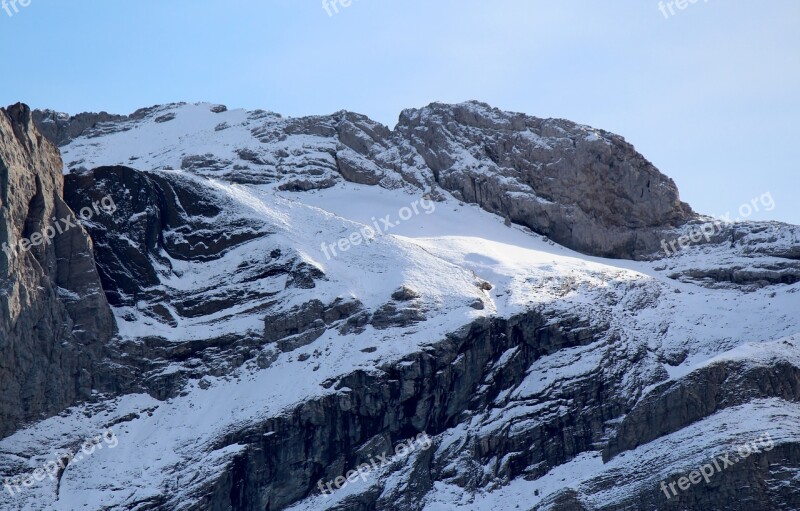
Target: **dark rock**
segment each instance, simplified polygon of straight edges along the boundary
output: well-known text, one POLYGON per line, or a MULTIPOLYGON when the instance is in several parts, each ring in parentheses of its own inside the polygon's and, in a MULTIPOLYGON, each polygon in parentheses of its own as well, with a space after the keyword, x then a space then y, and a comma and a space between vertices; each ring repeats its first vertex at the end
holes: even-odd
POLYGON ((603 456, 606 461, 621 453, 683 428, 722 409, 746 403, 755 399, 775 397, 794 402, 800 401, 800 368, 785 362, 767 366, 748 363, 747 361, 726 361, 704 367, 676 381, 666 382, 653 390, 628 413, 603 452, 603 456))
POLYGON ((405 286, 403 286, 391 295, 392 299, 398 301, 410 301, 416 299, 420 297, 419 293, 405 286))
POLYGON ((362 310, 361 302, 338 299, 328 306, 316 299, 290 310, 278 310, 267 315, 265 322, 264 338, 266 342, 277 342, 281 351, 292 351, 298 348, 309 344, 321 336, 329 327, 337 324, 341 321, 353 316, 362 310))
POLYGON ((155 118, 154 121, 157 123, 162 123, 170 121, 175 119, 176 115, 173 111, 164 115, 155 118))
POLYGON ((209 153, 204 155, 193 155, 184 157, 181 164, 181 169, 190 171, 207 170, 221 170, 226 168, 232 164, 229 160, 217 159, 213 154, 209 153))
POLYGON ((375 311, 370 322, 373 327, 379 330, 395 327, 403 328, 426 320, 425 309, 413 303, 400 307, 395 303, 390 302, 375 311))
POLYGON ((64 146, 77 137, 91 133, 99 127, 113 125, 127 119, 125 116, 109 114, 105 112, 95 113, 83 113, 72 116, 55 112, 51 110, 33 110, 32 116, 38 131, 57 146, 64 146))

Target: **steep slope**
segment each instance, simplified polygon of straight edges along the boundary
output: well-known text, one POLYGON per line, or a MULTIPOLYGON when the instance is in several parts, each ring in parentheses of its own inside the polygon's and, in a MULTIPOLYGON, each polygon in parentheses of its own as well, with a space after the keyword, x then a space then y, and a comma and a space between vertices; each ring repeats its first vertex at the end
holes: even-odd
POLYGON ((265 112, 231 111, 211 104, 158 106, 114 119, 37 114, 64 145, 66 202, 77 211, 108 195, 118 208, 87 223, 99 276, 119 330, 108 344, 95 386, 106 393, 0 439, 2 473, 23 478, 63 449, 81 454, 55 475, 0 498, 0 509, 244 509, 441 511, 459 509, 791 509, 800 507, 798 431, 800 229, 789 225, 746 223, 726 226, 666 259, 660 245, 710 223, 680 202, 674 185, 616 135, 558 120, 541 120, 470 103, 404 111, 394 131, 353 113, 290 120, 265 112), (660 487, 768 433, 770 444, 709 479, 666 496, 660 487), (88 452, 79 445, 110 427, 118 443, 88 452), (319 491, 336 480, 347 482, 329 496, 319 491), (398 455, 397 445, 415 437, 419 441, 398 455), (625 257, 610 260, 584 253, 625 257))
POLYGON ((0 242, 3 250, 0 256, 0 372, 0 437, 7 435, 23 423, 59 412, 79 398, 89 399, 94 386, 92 365, 100 361, 103 344, 114 334, 114 322, 95 269, 91 241, 82 226, 74 224, 76 215, 62 200, 62 163, 56 148, 37 132, 27 107, 19 104, 0 111, 0 242))
MULTIPOLYGON (((543 119, 497 110, 476 101, 456 105, 433 104, 419 110, 404 110, 394 131, 358 114, 342 111, 329 116, 286 118, 268 112, 229 111, 207 105, 168 105, 139 111, 122 122, 101 123, 63 150, 68 168, 128 164, 149 169, 175 168, 241 183, 279 183, 279 189, 295 191, 329 187, 342 180, 391 188, 410 187, 425 191, 443 190, 544 235, 565 246, 594 255, 633 258, 659 251, 660 229, 679 226, 694 217, 689 206, 680 202, 675 184, 654 167, 620 136, 559 119, 543 119)), ((64 122, 66 131, 75 123, 83 126, 83 116, 64 122)))

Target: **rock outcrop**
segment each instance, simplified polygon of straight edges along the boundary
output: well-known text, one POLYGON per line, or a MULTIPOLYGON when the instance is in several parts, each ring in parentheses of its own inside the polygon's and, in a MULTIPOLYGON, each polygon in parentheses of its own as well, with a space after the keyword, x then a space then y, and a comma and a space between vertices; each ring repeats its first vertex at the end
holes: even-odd
POLYGON ((113 427, 121 443, 18 495, 0 508, 60 509, 337 511, 725 509, 765 511, 800 507, 800 410, 799 229, 778 224, 745 223, 717 228, 712 235, 666 258, 661 241, 685 235, 707 221, 681 202, 675 185, 619 136, 559 119, 540 119, 471 102, 403 111, 394 130, 352 112, 292 119, 264 111, 233 111, 219 105, 163 105, 140 110, 129 116, 87 114, 71 117, 14 106, 0 116, 0 240, 14 244, 50 227, 54 219, 113 199, 114 214, 100 214, 19 256, 1 258, 0 331, 0 437, 28 424, 20 435, 0 440, 0 472, 22 479, 58 449, 74 449, 90 431, 113 427), (665 496, 658 483, 674 481, 722 453, 766 433, 774 444, 683 492, 665 496), (362 193, 373 220, 421 197, 436 202, 436 213, 362 243, 349 242, 366 225, 363 211, 348 204, 362 193), (373 466, 368 475, 327 497, 319 484, 353 477, 351 470, 392 453, 396 444, 425 432, 431 447, 373 466), (64 150, 67 174, 62 185, 61 160, 33 123, 64 150), (582 256, 555 243, 592 255, 642 260, 636 263, 582 256))
POLYGON ((420 110, 407 110, 402 113, 396 131, 398 137, 413 147, 433 174, 438 185, 466 201, 509 219, 566 246, 582 252, 608 257, 633 258, 657 252, 661 229, 681 225, 694 216, 687 204, 681 202, 674 182, 660 172, 620 136, 559 119, 544 119, 501 111, 480 103, 471 102, 458 105, 433 104, 420 110))
POLYGON ((103 127, 111 126, 118 121, 125 120, 127 116, 109 114, 105 112, 95 113, 83 113, 72 116, 63 114, 50 110, 33 110, 32 115, 35 123, 40 132, 55 145, 61 146, 82 135, 93 136, 99 136, 105 133, 103 127))
POLYGON ((92 242, 81 225, 75 221, 76 215, 63 200, 62 162, 56 148, 36 129, 29 108, 18 104, 0 111, 0 242, 4 250, 0 257, 0 417, 0 437, 7 435, 25 422, 59 412, 80 398, 89 398, 93 387, 93 367, 101 356, 103 346, 114 335, 115 323, 95 268, 92 242))
MULTIPOLYGON (((77 168, 109 164, 153 165, 149 168, 177 168, 242 183, 280 183, 281 190, 302 191, 331 187, 340 180, 389 188, 412 187, 435 196, 440 189, 548 237, 565 246, 592 255, 622 258, 647 258, 658 252, 665 231, 678 227, 696 217, 688 205, 680 201, 677 186, 618 135, 559 119, 544 119, 498 110, 478 101, 454 105, 435 103, 423 108, 404 110, 394 131, 362 115, 344 111, 327 116, 287 118, 261 111, 250 112, 242 125, 217 124, 213 130, 248 129, 251 143, 230 153, 174 154, 174 146, 158 152, 162 162, 154 165, 150 158, 113 162, 87 161, 86 156, 69 156, 68 166, 77 168)), ((129 131, 143 122, 167 123, 175 119, 174 109, 182 105, 168 105, 139 110, 130 116, 111 119, 105 114, 91 114, 55 119, 51 112, 38 113, 42 125, 58 144, 71 140, 60 133, 83 133, 87 142, 102 135, 129 131), (90 121, 97 125, 86 131, 90 121)))

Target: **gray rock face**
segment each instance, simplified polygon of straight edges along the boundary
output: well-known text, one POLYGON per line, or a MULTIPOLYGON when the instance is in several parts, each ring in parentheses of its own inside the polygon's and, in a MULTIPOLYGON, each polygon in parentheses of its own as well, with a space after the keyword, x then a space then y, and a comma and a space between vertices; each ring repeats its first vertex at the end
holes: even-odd
POLYGON ((109 114, 105 112, 95 113, 83 113, 71 116, 50 110, 34 110, 32 114, 34 122, 41 133, 49 140, 57 146, 61 146, 82 135, 97 136, 108 133, 108 128, 112 126, 117 122, 126 119, 126 116, 109 114))
POLYGON ((23 422, 58 412, 78 399, 91 397, 95 367, 103 346, 114 335, 115 323, 95 269, 91 239, 79 223, 67 228, 61 220, 71 218, 73 223, 75 214, 62 199, 62 164, 56 148, 36 130, 28 107, 19 104, 0 110, 0 243, 5 248, 0 258, 0 437, 7 435, 23 422), (52 238, 25 251, 19 244, 24 240, 42 240, 42 233, 52 234, 52 238))
MULTIPOLYGON (((317 400, 305 402, 286 416, 267 421, 258 428, 241 431, 227 437, 215 450, 238 444, 247 446, 236 459, 231 470, 197 495, 198 501, 192 509, 281 510, 307 496, 319 493, 317 482, 331 480, 341 474, 343 467, 356 467, 372 457, 390 453, 393 446, 424 431, 433 436, 457 424, 463 415, 488 406, 502 391, 520 383, 530 362, 559 350, 591 342, 591 335, 571 331, 579 325, 572 322, 546 325, 547 319, 537 314, 528 314, 511 320, 480 321, 452 335, 447 341, 395 364, 382 367, 377 375, 359 371, 328 385, 342 392, 317 400), (502 359, 502 354, 513 347, 519 350, 519 356, 509 360, 502 359)), ((451 462, 464 455, 473 456, 472 462, 476 468, 501 452, 511 451, 513 446, 472 438, 470 446, 453 449, 434 459, 430 454, 412 458, 418 468, 412 477, 413 492, 384 487, 351 497, 335 509, 419 510, 421 502, 413 496, 421 496, 431 489, 433 481, 447 479, 451 462)), ((586 448, 601 431, 587 432, 564 450, 522 452, 512 465, 494 467, 492 475, 481 469, 463 483, 469 488, 478 488, 497 475, 511 479, 520 474, 529 461, 556 465, 577 449, 586 448)), ((160 504, 164 510, 178 503, 167 500, 160 504)), ((528 438, 516 438, 517 446, 528 438)), ((543 429, 532 434, 546 434, 543 429)))
MULTIPOLYGON (((724 473, 716 473, 707 485, 702 478, 699 484, 692 484, 687 490, 674 493, 667 489, 668 498, 657 482, 645 490, 626 497, 616 504, 597 506, 583 500, 572 490, 561 491, 548 498, 540 505, 533 507, 530 511, 618 511, 651 510, 680 511, 710 509, 721 509, 733 511, 759 511, 794 510, 800 506, 800 493, 791 475, 799 469, 797 462, 800 448, 797 444, 784 444, 750 455, 744 463, 737 463, 724 469, 724 473)), ((591 491, 598 493, 610 491, 621 481, 621 477, 593 481, 591 491)), ((680 477, 689 474, 679 473, 666 481, 674 483, 680 477)))
MULTIPOLYGON (((278 407, 248 408, 249 395, 236 394, 242 413, 202 438, 168 437, 169 465, 135 474, 110 463, 122 478, 110 496, 120 509, 421 511, 428 506, 457 509, 481 498, 497 510, 682 509, 797 509, 800 505, 800 438, 791 412, 800 401, 800 347, 792 342, 731 355, 675 377, 669 369, 733 347, 697 325, 723 321, 735 302, 692 316, 679 297, 694 307, 707 298, 745 300, 749 291, 766 301, 779 294, 782 305, 797 303, 798 229, 781 226, 775 232, 758 223, 726 228, 683 252, 690 255, 713 249, 718 258, 662 257, 659 240, 681 235, 701 219, 679 200, 675 186, 619 136, 564 121, 507 113, 473 102, 404 111, 394 131, 352 112, 292 119, 261 111, 232 115, 219 105, 207 107, 213 118, 207 135, 238 130, 248 138, 224 155, 196 145, 155 163, 153 153, 131 155, 146 171, 120 165, 91 167, 92 150, 70 163, 62 199, 58 153, 32 126, 28 111, 19 105, 0 116, 0 240, 13 241, 47 227, 51 217, 81 210, 109 195, 117 203, 114 215, 100 215, 20 258, 0 259, 3 289, 0 295, 0 436, 89 396, 92 390, 108 393, 101 407, 81 409, 134 433, 147 432, 196 406, 214 412, 214 387, 259 392, 272 376, 289 388, 298 369, 325 376, 325 360, 344 365, 336 377, 309 378, 316 389, 278 407), (498 305, 510 286, 485 275, 465 282, 480 295, 468 294, 450 326, 392 360, 357 359, 363 354, 404 349, 405 338, 434 331, 450 302, 428 301, 431 272, 407 286, 394 281, 370 295, 336 281, 337 275, 362 279, 358 271, 335 273, 341 258, 327 264, 311 249, 332 233, 345 236, 353 226, 293 199, 238 184, 269 184, 282 191, 317 190, 345 182, 413 191, 441 201, 447 192, 585 253, 657 260, 647 277, 586 260, 591 270, 539 268, 514 285, 557 289, 538 301, 506 315, 498 305), (776 446, 669 500, 660 493, 657 481, 682 476, 685 452, 700 459, 729 444, 744 412, 775 423, 776 446), (433 447, 392 463, 361 485, 328 500, 317 498, 319 481, 331 480, 424 430, 433 447), (142 392, 158 400, 157 406, 116 416, 112 397, 142 392), (218 188, 227 185, 254 203, 252 215, 218 188), (109 303, 119 320, 138 334, 115 336, 109 303), (260 203, 288 200, 286 209, 257 208, 260 203), (303 231, 290 221, 295 213, 312 227, 303 231), (513 493, 541 482, 541 487, 515 500, 513 493), (151 479, 153 486, 137 486, 132 478, 151 479), (354 350, 338 352, 338 345, 353 341, 354 350), (672 325, 677 309, 688 317, 672 325)), ((179 123, 181 112, 169 106, 146 108, 124 118, 35 116, 48 136, 63 143, 76 136, 102 147, 103 136, 138 129, 150 122, 164 130, 179 123)), ((398 262, 387 250, 355 264, 386 264, 363 279, 389 279, 398 262)), ((0 469, 28 467, 0 449, 0 469)), ((77 432, 53 441, 47 432, 42 441, 48 449, 76 440, 77 432)), ((455 279, 458 265, 426 266, 420 258, 418 273, 433 267, 455 279)), ((767 317, 794 324, 790 306, 767 317)), ((431 253, 395 244, 409 258, 431 253)), ((743 326, 736 338, 763 336, 743 326)), ((764 323, 772 337, 783 330, 764 323)))
POLYGON ((462 198, 549 237, 559 243, 582 252, 611 257, 636 257, 656 251, 658 237, 652 230, 683 224, 693 216, 690 208, 679 200, 678 190, 673 181, 660 172, 620 136, 557 119, 543 119, 500 111, 484 104, 471 102, 458 105, 433 104, 422 109, 403 111, 397 127, 397 135, 407 141, 423 159, 440 186, 462 198))
MULTIPOLYGON (((752 222, 729 224, 706 218, 705 221, 693 221, 676 230, 664 232, 665 243, 677 247, 675 240, 680 236, 695 235, 702 230, 713 231, 708 237, 702 236, 698 242, 684 251, 699 253, 711 247, 727 247, 729 253, 723 258, 698 266, 681 264, 680 258, 673 258, 677 262, 670 268, 670 277, 679 281, 696 283, 709 287, 735 289, 752 291, 776 284, 792 285, 800 280, 800 258, 797 253, 800 242, 800 227, 773 222, 752 222), (744 258, 747 264, 743 264, 742 260, 736 261, 735 257, 744 258)), ((656 256, 664 258, 667 254, 662 251, 656 256)))
MULTIPOLYGON (((437 197, 437 190, 446 190, 466 202, 474 203, 570 248, 593 255, 623 258, 647 258, 658 252, 665 231, 682 225, 696 216, 688 205, 681 202, 674 182, 660 172, 620 136, 559 119, 541 119, 517 113, 504 112, 477 101, 453 105, 435 103, 421 109, 404 110, 394 131, 359 114, 343 111, 327 116, 285 118, 264 112, 250 112, 247 123, 254 143, 237 151, 238 161, 213 153, 181 155, 179 166, 185 170, 241 183, 279 183, 282 191, 304 191, 330 187, 340 180, 388 188, 411 187, 437 197)), ((59 144, 70 139, 61 133, 82 133, 88 137, 132 129, 140 119, 160 123, 174 114, 167 105, 146 109, 87 129, 89 116, 52 120, 53 113, 38 113, 49 136, 59 144)), ((67 164, 76 168, 86 164, 82 158, 67 164)))
POLYGON ((328 328, 337 326, 341 321, 351 317, 362 309, 362 305, 357 301, 348 301, 338 300, 328 306, 316 299, 303 304, 295 309, 272 312, 265 317, 265 332, 264 337, 267 342, 279 342, 279 346, 282 351, 292 351, 298 348, 309 344, 323 334, 328 328))
POLYGON ((685 427, 723 409, 743 404, 755 399, 776 398, 791 402, 800 402, 800 368, 786 362, 780 362, 766 366, 752 366, 743 361, 728 361, 702 368, 680 380, 667 382, 659 386, 637 404, 626 416, 607 445, 603 454, 606 461, 623 452, 632 449, 685 427))
POLYGON ((345 180, 363 184, 389 187, 412 186, 428 191, 441 188, 464 200, 507 218, 570 248, 594 255, 627 258, 645 257, 658 251, 663 230, 681 225, 695 217, 690 207, 681 202, 674 182, 660 172, 620 136, 557 119, 542 119, 498 110, 476 101, 455 105, 433 104, 421 109, 403 111, 394 132, 358 114, 342 112, 329 117, 316 117, 288 120, 268 130, 253 130, 262 144, 299 134, 331 138, 336 141, 335 170, 345 180))

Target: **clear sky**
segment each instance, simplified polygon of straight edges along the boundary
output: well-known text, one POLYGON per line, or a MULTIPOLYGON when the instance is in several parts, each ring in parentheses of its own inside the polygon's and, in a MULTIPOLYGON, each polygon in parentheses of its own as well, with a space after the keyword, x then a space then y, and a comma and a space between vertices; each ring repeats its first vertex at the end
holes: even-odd
POLYGON ((175 101, 211 101, 237 107, 266 109, 293 116, 330 113, 342 109, 360 112, 393 127, 401 110, 437 101, 458 102, 475 98, 497 107, 544 117, 561 117, 620 133, 678 184, 683 199, 700 212, 737 218, 740 205, 769 193, 775 208, 754 213, 750 219, 776 219, 800 224, 798 124, 800 120, 800 3, 796 0, 665 0, 662 14, 657 0, 351 0, 351 5, 323 8, 322 0, 135 0, 26 0, 16 8, 0 9, 1 104, 23 101, 32 106, 68 112, 99 111, 129 113, 139 107, 175 101))

